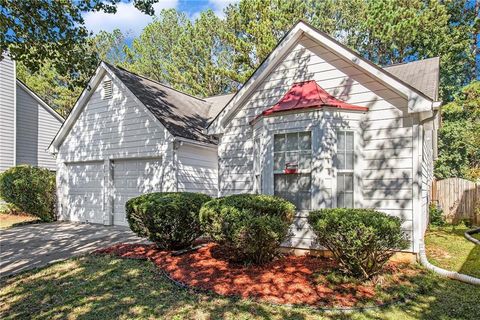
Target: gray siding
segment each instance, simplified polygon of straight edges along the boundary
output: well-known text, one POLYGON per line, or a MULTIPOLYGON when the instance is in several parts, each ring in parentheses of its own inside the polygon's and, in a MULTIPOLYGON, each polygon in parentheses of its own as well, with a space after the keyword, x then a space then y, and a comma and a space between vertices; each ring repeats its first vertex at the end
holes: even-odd
POLYGON ((47 168, 51 170, 56 170, 56 164, 54 156, 47 151, 47 149, 60 127, 63 121, 57 115, 53 114, 54 111, 48 109, 41 103, 29 92, 21 86, 17 84, 17 116, 16 120, 17 124, 16 155, 16 164, 29 164, 35 166, 47 168))
POLYGON ((0 172, 5 170, 15 165, 15 63, 8 56, 4 56, 3 60, 0 63, 0 172))
MULTIPOLYGON (((331 50, 304 36, 257 87, 227 125, 219 145, 219 195, 254 191, 254 174, 253 141, 258 138, 262 147, 261 156, 263 160, 262 193, 273 193, 273 175, 270 171, 273 134, 277 132, 311 130, 313 135, 314 161, 312 172, 312 208, 336 207, 336 172, 334 164, 335 146, 335 131, 345 129, 354 131, 356 140, 355 173, 355 207, 373 208, 404 219, 403 228, 413 241, 414 220, 413 197, 413 126, 417 119, 407 111, 407 100, 347 61, 341 59, 331 50), (352 104, 369 107, 367 114, 339 111, 327 108, 311 112, 275 116, 262 119, 253 128, 250 123, 259 113, 277 102, 294 83, 308 80, 316 80, 319 85, 333 95, 352 104)), ((296 221, 291 246, 307 248, 312 247, 312 236, 305 221, 304 214, 299 214, 296 221)))

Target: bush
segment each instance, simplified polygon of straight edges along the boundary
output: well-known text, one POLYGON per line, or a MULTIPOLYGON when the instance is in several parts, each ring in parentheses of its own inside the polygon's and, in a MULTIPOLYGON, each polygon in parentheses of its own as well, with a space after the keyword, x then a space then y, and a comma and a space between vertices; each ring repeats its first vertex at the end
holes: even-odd
POLYGON ((0 174, 0 197, 19 208, 22 211, 38 217, 45 222, 54 221, 56 217, 55 212, 56 197, 55 192, 55 174, 48 170, 27 165, 20 165, 9 169, 0 174))
POLYGON ((2 200, 0 197, 0 214, 6 214, 15 215, 19 215, 24 213, 22 210, 15 205, 7 202, 3 202, 2 204, 2 200))
POLYGON ((262 264, 272 260, 278 253, 279 246, 286 238, 295 213, 295 206, 286 200, 277 197, 266 195, 240 194, 211 200, 203 206, 200 212, 200 222, 205 233, 232 252, 237 260, 262 264))
POLYGON ((393 254, 395 249, 408 249, 409 241, 401 229, 401 220, 396 217, 389 216, 383 213, 368 209, 357 209, 339 208, 337 209, 325 209, 310 212, 308 220, 317 238, 318 243, 331 251, 341 270, 345 274, 367 279, 378 273, 393 254))
POLYGON ((156 244, 160 249, 175 250, 185 248, 191 245, 201 234, 201 231, 198 214, 200 209, 203 204, 212 198, 207 195, 199 193, 177 192, 170 193, 152 193, 143 195, 129 200, 126 204, 126 210, 127 218, 131 230, 139 236, 147 238, 156 244))
POLYGON ((443 210, 440 208, 434 203, 430 203, 429 208, 429 217, 430 225, 437 226, 444 226, 446 223, 443 214, 443 210))

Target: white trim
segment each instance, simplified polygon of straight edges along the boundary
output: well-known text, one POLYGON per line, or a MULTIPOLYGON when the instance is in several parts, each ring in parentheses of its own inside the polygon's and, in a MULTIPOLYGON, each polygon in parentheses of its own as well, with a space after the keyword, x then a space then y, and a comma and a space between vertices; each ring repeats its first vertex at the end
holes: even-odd
POLYGON ((106 72, 105 68, 102 62, 99 66, 78 99, 73 108, 67 117, 62 125, 47 150, 52 153, 57 153, 59 147, 64 140, 78 118, 91 95, 95 92, 95 89, 99 82, 103 77, 106 72))
POLYGON ((16 79, 16 83, 32 97, 39 103, 49 112, 58 120, 62 123, 63 123, 65 119, 57 112, 45 102, 34 92, 25 85, 20 80, 16 79))
POLYGON ((292 28, 255 72, 251 77, 210 124, 207 129, 207 134, 219 134, 230 120, 232 116, 242 103, 254 90, 269 73, 286 53, 290 49, 295 45, 302 35, 306 35, 339 55, 340 57, 349 62, 359 69, 367 73, 406 98, 408 103, 408 112, 412 113, 431 110, 433 106, 433 101, 422 93, 352 51, 339 43, 329 36, 313 28, 301 21, 292 28))
MULTIPOLYGON (((359 141, 357 141, 358 139, 356 130, 352 128, 346 128, 334 130, 335 138, 334 154, 334 158, 332 158, 332 162, 337 156, 338 154, 338 141, 337 137, 339 133, 345 133, 349 132, 353 134, 353 164, 353 169, 338 169, 338 160, 336 161, 337 163, 333 162, 334 165, 332 167, 333 171, 332 184, 332 208, 338 208, 337 198, 338 196, 338 189, 337 182, 338 174, 352 174, 353 183, 352 198, 352 208, 357 208, 356 203, 357 199, 357 195, 359 192, 358 188, 358 184, 356 180, 357 166, 355 159, 357 153, 355 148, 359 141)), ((345 153, 346 151, 346 141, 345 139, 345 153)))
POLYGON ((181 146, 184 143, 190 144, 194 145, 198 147, 202 147, 210 149, 217 149, 218 147, 218 145, 205 142, 198 141, 182 137, 176 136, 174 136, 174 141, 178 141, 181 142, 181 146))
POLYGON ((14 132, 13 145, 13 166, 17 166, 17 149, 16 145, 17 139, 17 101, 16 82, 17 82, 16 77, 16 62, 15 60, 11 60, 13 63, 13 75, 15 80, 16 80, 13 86, 13 93, 14 113, 14 127, 13 134, 14 132))
POLYGON ((413 177, 412 182, 412 221, 413 225, 412 232, 412 246, 413 252, 418 253, 421 239, 423 238, 421 233, 421 219, 422 211, 420 198, 421 196, 421 173, 420 171, 422 167, 422 150, 423 146, 422 135, 422 126, 416 123, 412 125, 413 131, 412 170, 413 177))

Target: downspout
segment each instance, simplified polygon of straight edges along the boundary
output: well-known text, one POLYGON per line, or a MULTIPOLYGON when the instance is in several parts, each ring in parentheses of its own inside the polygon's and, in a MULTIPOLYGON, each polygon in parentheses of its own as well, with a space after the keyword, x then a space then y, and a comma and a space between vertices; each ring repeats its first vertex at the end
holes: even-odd
MULTIPOLYGON (((442 268, 433 265, 429 262, 427 257, 425 248, 424 235, 420 238, 419 251, 419 259, 421 264, 426 268, 430 270, 443 277, 461 281, 470 284, 476 285, 480 285, 480 279, 453 271, 446 270, 442 268)), ((420 121, 420 125, 422 125, 427 121, 434 119, 438 111, 438 105, 432 116, 424 119, 420 121)))
POLYGON ((466 283, 476 285, 480 285, 480 279, 467 275, 452 271, 449 271, 433 265, 429 262, 427 258, 425 248, 424 239, 422 238, 420 245, 419 258, 420 256, 420 263, 428 269, 438 274, 443 277, 461 281, 466 283))

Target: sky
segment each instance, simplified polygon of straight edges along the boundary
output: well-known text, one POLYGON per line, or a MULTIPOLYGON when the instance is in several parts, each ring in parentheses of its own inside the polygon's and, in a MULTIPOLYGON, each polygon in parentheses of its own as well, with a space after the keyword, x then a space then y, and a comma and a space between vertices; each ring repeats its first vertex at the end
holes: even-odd
MULTIPOLYGON (((102 30, 110 32, 117 28, 127 35, 127 38, 132 38, 139 35, 144 27, 154 19, 151 16, 144 14, 135 8, 132 1, 123 0, 117 6, 117 12, 114 14, 109 14, 102 12, 88 12, 84 14, 84 18, 86 27, 95 34, 102 30)), ((208 9, 212 9, 218 16, 222 16, 224 8, 229 4, 237 0, 160 0, 153 6, 157 14, 163 9, 174 8, 184 12, 193 20, 198 16, 201 11, 208 9)))

